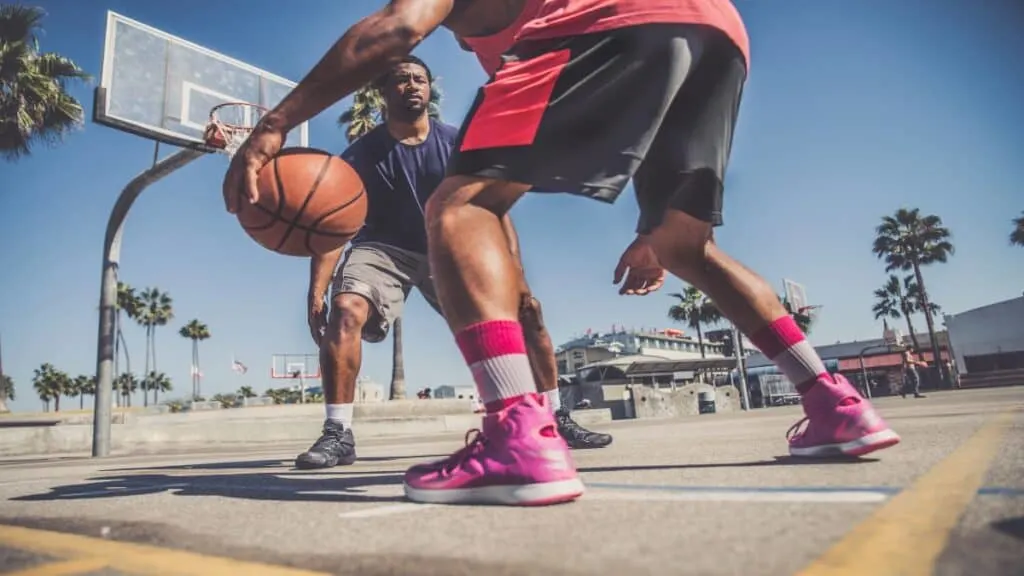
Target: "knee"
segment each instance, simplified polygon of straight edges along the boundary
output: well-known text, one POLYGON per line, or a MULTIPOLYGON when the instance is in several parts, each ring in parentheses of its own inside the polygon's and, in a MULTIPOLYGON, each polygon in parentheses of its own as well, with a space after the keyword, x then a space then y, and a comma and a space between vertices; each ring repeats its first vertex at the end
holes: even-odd
POLYGON ((710 238, 683 236, 678 236, 669 241, 655 242, 654 247, 659 261, 664 268, 686 279, 703 274, 707 269, 710 258, 711 246, 710 238))
POLYGON ((369 303, 364 297, 348 293, 339 295, 333 300, 331 313, 326 334, 327 345, 333 348, 340 347, 352 339, 361 337, 362 330, 368 319, 370 310, 369 303))
POLYGON ((703 276, 714 258, 715 252, 712 225, 678 210, 670 209, 665 213, 661 222, 650 235, 651 244, 659 261, 663 267, 687 281, 703 276))

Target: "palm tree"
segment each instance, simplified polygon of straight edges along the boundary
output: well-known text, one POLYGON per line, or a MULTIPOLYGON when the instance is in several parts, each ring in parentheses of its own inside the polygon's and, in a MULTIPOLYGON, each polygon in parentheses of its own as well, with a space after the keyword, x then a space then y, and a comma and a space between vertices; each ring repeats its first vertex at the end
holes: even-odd
POLYGON ((244 399, 253 398, 257 396, 256 394, 250 386, 241 386, 236 394, 244 399))
POLYGON ((353 142, 373 129, 382 118, 382 113, 384 106, 384 100, 379 91, 370 83, 357 90, 353 96, 352 105, 338 117, 339 127, 344 128, 348 142, 353 142))
POLYGON ((66 387, 64 390, 64 395, 70 398, 80 397, 80 409, 84 409, 84 404, 81 400, 81 395, 79 383, 77 378, 70 378, 70 376, 66 387))
POLYGON ((877 228, 872 250, 875 255, 886 262, 886 272, 901 270, 907 272, 912 271, 918 287, 917 298, 924 313, 933 355, 941 380, 947 382, 939 347, 935 332, 932 310, 921 270, 922 266, 938 263, 945 263, 955 250, 951 240, 951 232, 943 226, 941 218, 935 215, 922 216, 918 208, 910 209, 900 208, 891 216, 884 216, 881 223, 877 228))
MULTIPOLYGON (((386 117, 385 103, 382 95, 371 83, 361 88, 354 94, 352 105, 338 117, 338 125, 346 130, 346 137, 349 144, 369 132, 382 120, 386 117)), ((404 359, 401 316, 394 321, 392 326, 393 342, 393 363, 389 399, 402 399, 406 397, 404 371, 404 359)), ((443 94, 435 78, 431 86, 431 92, 428 108, 428 116, 439 120, 441 116, 440 105, 443 94)))
POLYGON ((902 318, 906 320, 907 326, 915 351, 920 351, 920 346, 912 322, 912 315, 916 310, 916 303, 910 299, 911 289, 920 292, 911 274, 903 278, 902 283, 896 275, 890 274, 887 281, 882 287, 873 291, 876 301, 872 309, 875 319, 891 318, 896 319, 902 318))
POLYGON ((96 383, 97 381, 95 375, 79 375, 74 380, 75 384, 74 385, 79 394, 80 400, 80 409, 84 409, 84 396, 94 396, 96 393, 96 383))
POLYGON ((154 405, 158 404, 160 392, 165 393, 172 391, 172 383, 165 373, 152 371, 146 375, 141 384, 144 394, 148 394, 148 390, 153 392, 153 397, 154 405))
POLYGON ((397 400, 406 398, 406 391, 404 371, 403 335, 401 318, 397 318, 393 324, 392 330, 393 342, 393 362, 389 398, 391 400, 397 400))
POLYGON ((15 385, 13 380, 9 375, 3 374, 0 377, 0 413, 6 413, 10 411, 7 405, 8 401, 16 399, 15 392, 15 385))
POLYGON ((60 397, 68 392, 71 386, 71 380, 67 374, 56 369, 52 364, 44 363, 34 371, 32 383, 35 390, 44 404, 44 410, 49 412, 49 404, 50 400, 54 400, 54 411, 60 411, 60 397))
POLYGON ((673 293, 668 296, 679 300, 668 310, 668 317, 674 321, 683 323, 697 331, 698 341, 701 357, 705 358, 705 352, 701 327, 705 324, 715 324, 722 319, 721 313, 709 298, 696 288, 692 286, 687 286, 683 293, 673 293))
POLYGON ((125 360, 125 370, 131 373, 130 358, 122 328, 121 313, 124 312, 128 319, 137 321, 142 308, 141 303, 134 288, 127 284, 119 281, 117 287, 117 294, 115 306, 115 357, 114 374, 120 373, 118 363, 119 355, 119 350, 123 349, 125 360))
POLYGON ((146 328, 147 352, 144 374, 157 370, 155 339, 155 327, 166 325, 170 320, 174 318, 172 300, 168 293, 162 292, 157 288, 153 287, 144 290, 139 296, 140 311, 136 320, 146 328))
POLYGON ((1024 211, 1022 215, 1012 220, 1014 228, 1010 235, 1009 237, 1011 245, 1024 246, 1024 211))
POLYGON ((53 52, 40 52, 38 38, 45 13, 41 8, 15 4, 0 6, 0 153, 10 162, 30 154, 33 145, 37 142, 52 144, 62 141, 65 135, 83 124, 83 109, 80 103, 66 92, 69 82, 87 80, 91 78, 71 60, 53 52))
POLYGON ((192 366, 191 370, 192 378, 192 392, 193 398, 199 397, 201 393, 201 381, 198 342, 212 337, 208 327, 197 319, 193 319, 185 325, 179 330, 179 335, 192 341, 192 366))
POLYGON ((114 388, 119 394, 122 399, 121 405, 127 407, 131 407, 131 396, 137 391, 140 383, 134 374, 125 372, 118 376, 114 382, 114 388))

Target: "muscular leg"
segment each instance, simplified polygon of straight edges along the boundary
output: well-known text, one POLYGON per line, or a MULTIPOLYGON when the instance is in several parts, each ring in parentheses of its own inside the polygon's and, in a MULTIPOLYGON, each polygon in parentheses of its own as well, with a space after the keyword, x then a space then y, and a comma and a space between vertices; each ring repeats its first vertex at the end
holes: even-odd
POLYGON ((530 187, 529 185, 461 176, 454 176, 445 179, 427 203, 426 212, 430 264, 439 300, 450 328, 455 334, 473 324, 494 320, 518 321, 520 296, 520 271, 512 256, 500 219, 530 187))
POLYGON ((661 225, 654 230, 651 236, 652 243, 663 266, 675 275, 694 286, 710 297, 718 308, 727 317, 745 334, 750 336, 767 326, 773 321, 788 314, 772 287, 758 275, 724 253, 713 241, 711 225, 678 210, 668 210, 661 225))
POLYGON ((652 233, 651 240, 660 262, 673 273, 708 295, 722 312, 767 356, 772 359, 795 385, 803 398, 802 404, 808 417, 807 429, 790 437, 790 450, 793 455, 808 456, 860 455, 896 444, 900 439, 873 411, 869 405, 842 376, 830 376, 816 352, 807 341, 768 283, 758 275, 724 253, 712 240, 711 225, 678 210, 667 210, 662 223, 652 233))
POLYGON ((531 186, 485 179, 458 176, 447 178, 428 201, 426 211, 430 265, 442 310, 470 369, 488 414, 483 418, 482 432, 468 447, 439 462, 412 467, 405 475, 404 489, 408 498, 420 502, 537 505, 574 500, 585 491, 544 396, 537 393, 520 316, 521 272, 513 257, 500 219, 531 186))
POLYGON ((578 449, 601 448, 612 443, 613 437, 608 434, 593 432, 583 427, 571 417, 571 407, 562 405, 558 387, 557 363, 554 354, 554 347, 543 320, 541 304, 531 293, 524 279, 521 288, 520 317, 530 364, 538 393, 546 395, 550 404, 555 412, 559 433, 571 448, 578 449))
POLYGON ((341 293, 334 297, 327 328, 321 342, 320 357, 325 403, 330 404, 353 404, 355 396, 355 385, 361 365, 362 330, 368 319, 370 311, 370 305, 364 297, 350 293, 341 293))
POLYGON ((519 320, 522 325, 528 355, 533 375, 538 393, 548 393, 557 390, 557 364, 554 354, 554 347, 543 320, 541 304, 531 293, 524 283, 521 289, 519 320))
POLYGON ((310 449, 296 457, 296 467, 308 469, 323 468, 354 463, 356 457, 354 439, 351 428, 356 379, 359 373, 361 361, 362 330, 370 315, 370 304, 363 296, 351 293, 339 293, 333 299, 328 325, 320 345, 320 361, 327 416, 321 436, 310 449))

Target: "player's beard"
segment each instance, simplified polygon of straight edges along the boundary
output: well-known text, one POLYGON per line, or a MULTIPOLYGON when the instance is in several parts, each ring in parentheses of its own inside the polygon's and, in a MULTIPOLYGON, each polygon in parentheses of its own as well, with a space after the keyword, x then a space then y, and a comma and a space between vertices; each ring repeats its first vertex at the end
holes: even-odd
POLYGON ((419 120, 428 113, 429 106, 427 102, 410 103, 402 100, 395 106, 389 107, 389 109, 396 120, 407 123, 412 123, 419 120))

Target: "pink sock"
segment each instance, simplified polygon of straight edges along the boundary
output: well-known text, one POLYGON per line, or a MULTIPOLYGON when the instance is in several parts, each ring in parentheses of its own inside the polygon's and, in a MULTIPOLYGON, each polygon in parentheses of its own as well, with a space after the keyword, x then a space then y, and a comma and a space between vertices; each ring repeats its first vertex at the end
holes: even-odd
POLYGON ((752 342, 770 359, 774 362, 790 381, 794 383, 801 395, 806 393, 820 378, 831 379, 823 363, 790 314, 777 319, 751 336, 752 342))
POLYGON ((488 413, 498 412, 518 402, 524 396, 536 390, 526 349, 522 326, 518 321, 506 320, 484 321, 467 327, 456 335, 456 341, 474 377, 479 395, 488 413))

